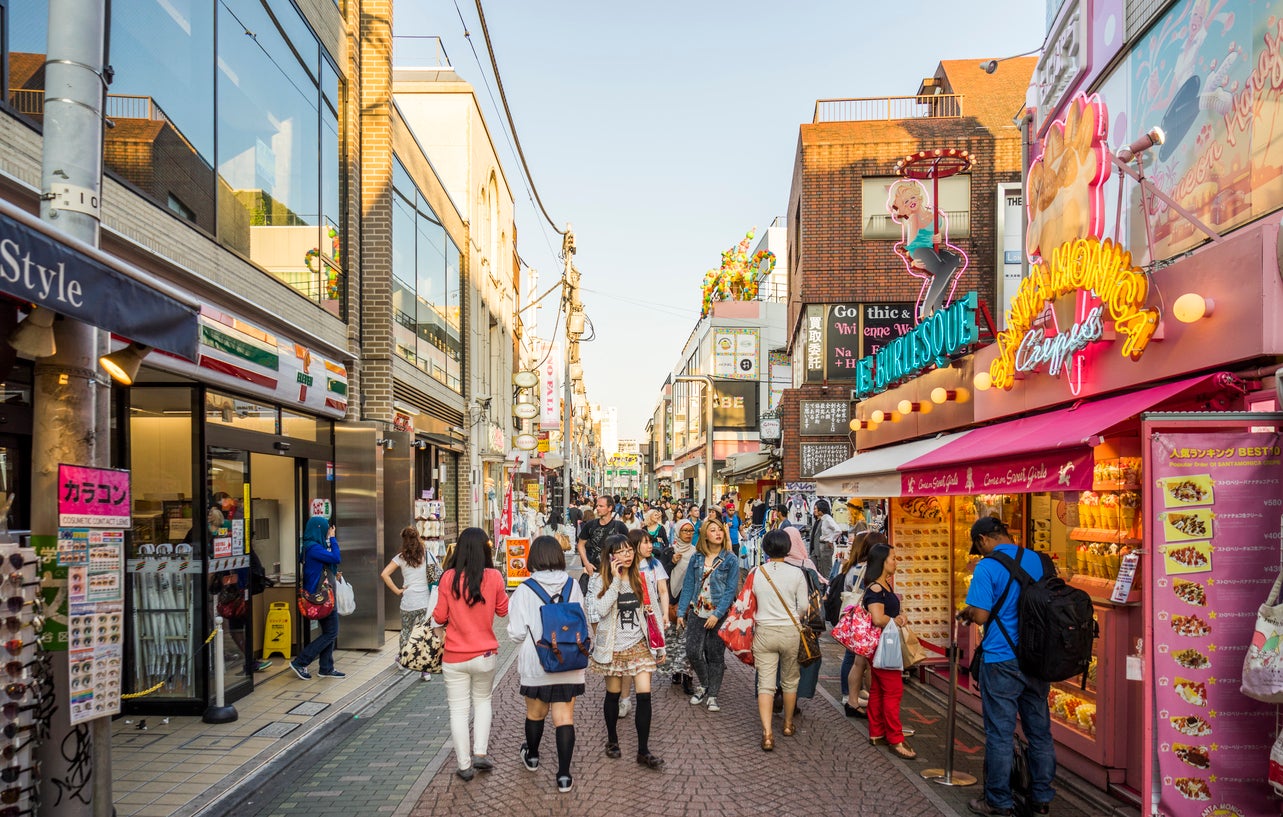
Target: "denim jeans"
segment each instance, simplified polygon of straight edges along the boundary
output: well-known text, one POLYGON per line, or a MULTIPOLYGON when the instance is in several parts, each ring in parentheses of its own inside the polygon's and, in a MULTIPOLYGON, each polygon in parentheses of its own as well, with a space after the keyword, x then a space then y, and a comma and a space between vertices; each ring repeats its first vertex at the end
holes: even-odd
POLYGON ((321 635, 307 645, 292 662, 297 666, 305 668, 314 660, 320 658, 319 667, 321 672, 326 673, 334 670, 334 660, 333 656, 339 628, 339 616, 336 610, 325 618, 320 620, 321 630, 321 635))
POLYGON ((450 728, 458 769, 466 769, 472 767, 472 757, 487 755, 492 718, 492 697, 493 683, 498 661, 497 653, 491 653, 462 662, 441 664, 449 713, 450 728), (471 710, 473 734, 469 742, 469 716, 471 710))
POLYGON ((717 629, 706 629, 705 620, 692 611, 686 617, 686 646, 689 663, 709 697, 715 697, 719 694, 725 668, 725 643, 717 633, 717 629))
POLYGON ((1032 780, 1031 797, 1036 803, 1050 803, 1055 795, 1052 783, 1056 766, 1054 746, 1051 734, 1048 701, 1049 683, 1030 679, 1022 673, 1015 659, 1000 662, 983 664, 980 673, 980 687, 985 733, 985 798, 994 808, 1009 809, 1014 805, 1010 782, 1017 713, 1022 723, 1024 734, 1029 746, 1028 755, 1032 780))
MULTIPOLYGON (((844 698, 848 697, 849 676, 850 672, 854 665, 855 654, 849 650, 845 650, 840 671, 840 685, 841 693, 844 698)), ((859 692, 857 691, 857 699, 859 692)))

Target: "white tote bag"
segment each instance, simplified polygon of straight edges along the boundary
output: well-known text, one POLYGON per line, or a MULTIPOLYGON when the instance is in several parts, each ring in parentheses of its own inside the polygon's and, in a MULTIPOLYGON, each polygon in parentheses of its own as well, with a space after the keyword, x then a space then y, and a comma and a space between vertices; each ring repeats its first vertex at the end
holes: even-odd
POLYGON ((1243 695, 1265 703, 1278 704, 1283 703, 1283 599, 1280 595, 1283 588, 1283 553, 1281 553, 1280 571, 1265 602, 1260 605, 1251 642, 1244 658, 1241 689, 1243 695))
POLYGON ((903 659, 899 627, 892 618, 887 624, 883 631, 873 658, 872 664, 874 668, 888 670, 903 670, 903 659))
POLYGON ((354 612, 356 608, 355 595, 352 586, 340 575, 336 578, 335 587, 335 608, 339 615, 344 616, 349 615, 354 612))

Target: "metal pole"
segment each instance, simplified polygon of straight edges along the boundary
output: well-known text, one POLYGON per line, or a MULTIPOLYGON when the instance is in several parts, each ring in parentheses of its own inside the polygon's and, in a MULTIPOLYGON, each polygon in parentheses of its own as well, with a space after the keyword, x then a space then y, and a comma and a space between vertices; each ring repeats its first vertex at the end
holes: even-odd
POLYGON ((575 340, 571 336, 571 321, 577 300, 578 275, 573 265, 573 258, 575 251, 575 240, 571 226, 568 222, 563 239, 563 287, 562 294, 565 314, 564 369, 563 425, 564 465, 563 504, 567 515, 571 503, 574 443, 573 442, 573 391, 570 373, 575 340))
POLYGON ((206 723, 217 724, 233 722, 238 719, 238 712, 234 707, 225 705, 225 696, 224 635, 223 625, 224 620, 221 616, 215 616, 215 634, 212 643, 212 661, 214 668, 214 678, 215 700, 212 706, 208 707, 203 716, 202 720, 206 723))
POLYGON ((945 732, 946 732, 944 769, 927 769, 919 773, 921 777, 945 786, 962 787, 974 785, 978 780, 968 773, 954 772, 955 739, 957 699, 958 665, 959 655, 957 632, 959 622, 955 619, 953 623, 952 636, 947 652, 949 663, 949 690, 945 732))
MULTIPOLYGON (((102 110, 105 90, 106 4, 98 0, 50 0, 46 54, 40 216, 58 230, 98 247, 103 147, 102 110)), ((101 466, 109 464, 109 431, 96 425, 99 388, 105 400, 110 386, 98 378, 98 331, 93 327, 70 319, 55 321, 56 354, 38 361, 34 371, 32 463, 32 539, 48 541, 57 536, 57 466, 61 462, 101 466)), ((85 724, 71 725, 67 652, 58 651, 54 660, 55 699, 63 702, 52 715, 49 733, 36 752, 42 766, 40 815, 108 817, 112 812, 110 718, 102 717, 85 724)), ((65 616, 65 610, 50 610, 52 616, 65 616)))

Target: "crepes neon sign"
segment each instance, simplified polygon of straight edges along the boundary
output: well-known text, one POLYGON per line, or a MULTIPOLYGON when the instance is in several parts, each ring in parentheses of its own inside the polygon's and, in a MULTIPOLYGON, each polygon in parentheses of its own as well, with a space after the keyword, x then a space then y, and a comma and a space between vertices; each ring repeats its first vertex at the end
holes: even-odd
POLYGON ((1150 282, 1144 272, 1132 264, 1131 254, 1111 241, 1089 237, 1068 241, 1052 251, 1050 261, 1038 263, 1022 283, 1008 313, 1007 328, 998 333, 999 356, 992 362, 989 371, 994 387, 1012 389, 1017 373, 1029 373, 1045 367, 1049 374, 1067 373, 1073 393, 1079 392, 1085 373, 1085 349, 1104 338, 1108 323, 1124 339, 1119 353, 1134 361, 1141 357, 1158 326, 1158 309, 1145 306, 1150 282), (1056 301, 1072 294, 1075 298, 1073 320, 1060 327, 1054 307, 1056 301))

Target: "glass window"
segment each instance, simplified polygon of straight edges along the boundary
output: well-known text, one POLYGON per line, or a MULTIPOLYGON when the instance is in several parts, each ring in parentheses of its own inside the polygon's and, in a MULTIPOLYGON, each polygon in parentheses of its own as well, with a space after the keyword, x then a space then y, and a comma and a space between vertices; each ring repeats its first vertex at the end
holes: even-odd
MULTIPOLYGON (((862 180, 862 237, 866 240, 886 239, 893 240, 903 240, 901 224, 893 221, 889 203, 890 188, 893 184, 914 185, 917 191, 924 194, 930 207, 932 182, 917 182, 896 177, 867 177, 862 180)), ((939 180, 939 196, 947 226, 947 234, 950 239, 969 237, 970 232, 970 179, 968 175, 959 175, 939 180)))
POLYGON ((394 331, 397 354, 456 392, 461 390, 461 279, 458 249, 400 162, 395 160, 393 172, 393 294, 396 325, 394 331))
POLYGON ((281 435, 301 440, 314 441, 326 441, 322 436, 328 428, 328 424, 313 417, 298 414, 282 409, 280 413, 280 419, 281 435))
POLYGON ((329 250, 319 255, 319 260, 325 265, 324 292, 320 303, 340 318, 345 314, 345 302, 342 249, 342 181, 340 170, 341 137, 338 114, 342 90, 338 75, 328 61, 321 59, 322 99, 320 122, 321 213, 322 245, 329 250))
POLYGON ((207 423, 234 427, 238 429, 269 434, 278 434, 277 409, 273 406, 257 403, 243 398, 211 391, 207 392, 205 404, 205 419, 207 423))

